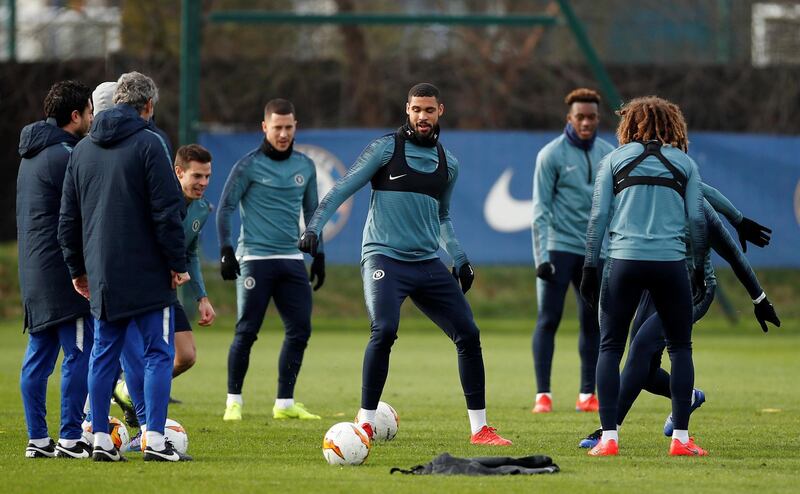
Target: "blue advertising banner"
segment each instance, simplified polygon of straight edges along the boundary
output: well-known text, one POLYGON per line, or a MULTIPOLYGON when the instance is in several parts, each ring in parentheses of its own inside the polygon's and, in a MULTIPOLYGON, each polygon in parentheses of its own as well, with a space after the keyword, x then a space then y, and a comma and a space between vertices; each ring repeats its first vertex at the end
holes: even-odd
MULTIPOLYGON (((441 141, 460 161, 460 175, 452 200, 451 211, 457 235, 470 260, 478 264, 532 264, 531 234, 533 170, 537 151, 556 136, 558 132, 494 131, 445 131, 441 141)), ((748 248, 748 257, 755 266, 800 267, 800 163, 797 158, 800 153, 800 138, 781 136, 695 132, 691 134, 690 154, 698 163, 703 181, 719 189, 747 216, 773 229, 772 244, 766 249, 748 248)), ((338 129, 298 131, 295 148, 309 155, 317 165, 320 199, 344 173, 370 141, 390 131, 386 129, 338 129)), ((326 257, 332 263, 358 263, 363 225, 366 219, 370 190, 368 184, 342 206, 326 228, 326 257)), ((238 133, 211 132, 201 134, 200 143, 209 149, 213 157, 213 176, 206 196, 214 205, 218 202, 225 180, 233 165, 241 156, 258 146, 263 137, 260 132, 238 133)), ((204 229, 201 240, 204 254, 212 260, 218 256, 215 219, 212 215, 204 229)), ((601 136, 613 143, 615 139, 609 134, 601 136)))

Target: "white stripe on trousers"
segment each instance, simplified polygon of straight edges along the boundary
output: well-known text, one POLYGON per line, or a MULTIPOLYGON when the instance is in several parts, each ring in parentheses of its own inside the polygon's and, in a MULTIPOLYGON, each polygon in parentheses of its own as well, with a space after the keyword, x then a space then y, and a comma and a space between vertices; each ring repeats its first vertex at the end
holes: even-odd
POLYGON ((169 339, 170 317, 170 306, 163 308, 162 327, 162 335, 163 339, 168 346, 169 344, 169 339))
POLYGON ((84 344, 84 318, 78 318, 75 323, 76 325, 76 346, 79 351, 83 352, 84 344))

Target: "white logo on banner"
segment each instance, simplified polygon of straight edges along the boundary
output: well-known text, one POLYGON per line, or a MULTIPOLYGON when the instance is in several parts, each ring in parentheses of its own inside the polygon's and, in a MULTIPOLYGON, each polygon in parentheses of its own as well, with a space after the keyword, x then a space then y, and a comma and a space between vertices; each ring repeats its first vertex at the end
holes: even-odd
MULTIPOLYGON (((318 194, 320 202, 332 188, 337 180, 346 174, 347 169, 336 156, 327 150, 319 146, 307 144, 298 144, 293 147, 314 161, 316 170, 318 194)), ((350 197, 340 206, 325 226, 323 230, 323 237, 326 241, 335 237, 345 225, 351 213, 354 198, 350 197)), ((305 230, 305 224, 301 214, 300 223, 301 232, 305 230)))
POLYGON ((530 229, 533 216, 533 200, 519 200, 512 197, 509 188, 514 171, 508 167, 501 175, 489 191, 484 206, 484 217, 490 227, 497 231, 505 233, 511 233, 530 229))

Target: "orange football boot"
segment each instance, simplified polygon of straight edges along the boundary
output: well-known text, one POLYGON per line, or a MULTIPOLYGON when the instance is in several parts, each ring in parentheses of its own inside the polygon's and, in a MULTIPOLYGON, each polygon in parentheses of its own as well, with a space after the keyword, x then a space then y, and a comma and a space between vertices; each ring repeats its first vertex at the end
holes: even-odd
POLYGON ((481 428, 481 430, 471 436, 471 444, 481 445, 504 446, 513 445, 512 441, 505 439, 496 433, 496 429, 486 425, 481 428))
POLYGON ((707 451, 696 445, 692 436, 690 437, 688 442, 684 444, 679 439, 672 439, 669 451, 669 456, 707 456, 707 451))
POLYGON ((598 443, 595 447, 588 451, 588 455, 593 456, 614 456, 618 455, 619 451, 618 444, 616 440, 610 439, 604 442, 602 441, 598 443))
POLYGON ((599 412, 599 402, 595 394, 593 394, 585 400, 581 401, 580 396, 576 402, 576 411, 581 412, 599 412))
POLYGON ((548 413, 552 412, 552 401, 550 397, 546 395, 543 395, 536 400, 534 408, 532 409, 532 413, 548 413))

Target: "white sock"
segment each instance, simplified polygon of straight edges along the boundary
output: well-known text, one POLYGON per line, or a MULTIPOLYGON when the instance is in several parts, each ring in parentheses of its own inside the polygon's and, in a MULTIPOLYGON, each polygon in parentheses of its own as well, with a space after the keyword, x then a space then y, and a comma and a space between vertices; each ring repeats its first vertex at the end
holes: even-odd
POLYGON ((580 393, 579 396, 579 400, 581 401, 585 401, 589 399, 593 396, 593 393, 580 393))
POLYGON ((602 444, 610 440, 613 440, 619 443, 618 431, 616 430, 603 430, 601 440, 602 444))
POLYGON ((94 432, 94 447, 100 447, 106 450, 110 450, 115 447, 113 443, 109 434, 100 432, 94 432))
POLYGON ((487 425, 486 414, 486 409, 475 410, 471 410, 467 409, 468 413, 472 435, 480 431, 483 427, 487 425))
POLYGON ((62 446, 66 448, 71 448, 75 446, 79 440, 73 439, 67 439, 59 438, 58 443, 62 446))
POLYGON ((538 401, 542 396, 546 396, 552 400, 552 396, 550 392, 545 392, 547 393, 537 393, 536 396, 535 400, 538 401))
POLYGON ((285 398, 283 399, 279 398, 275 400, 275 407, 278 408, 283 409, 287 409, 293 406, 295 402, 293 398, 285 398))
POLYGON ((358 422, 360 423, 367 422, 374 426, 375 422, 376 410, 368 410, 361 408, 358 414, 358 422))
POLYGON ((678 440, 683 444, 689 443, 689 439, 688 430, 682 430, 674 429, 673 432, 672 439, 676 439, 678 440))
POLYGON ((52 440, 48 437, 43 438, 35 439, 31 439, 28 441, 36 447, 41 448, 47 447, 50 443, 50 440, 52 440))
POLYGON ((87 395, 83 411, 85 417, 89 412, 90 408, 90 405, 89 396, 87 395))
POLYGON ((244 404, 243 403, 242 396, 241 394, 232 394, 228 393, 227 396, 226 406, 228 406, 232 404, 233 403, 237 403, 240 405, 244 404))
POLYGON ((153 431, 146 431, 146 442, 148 447, 156 451, 160 451, 164 450, 165 446, 165 438, 163 434, 153 431))

